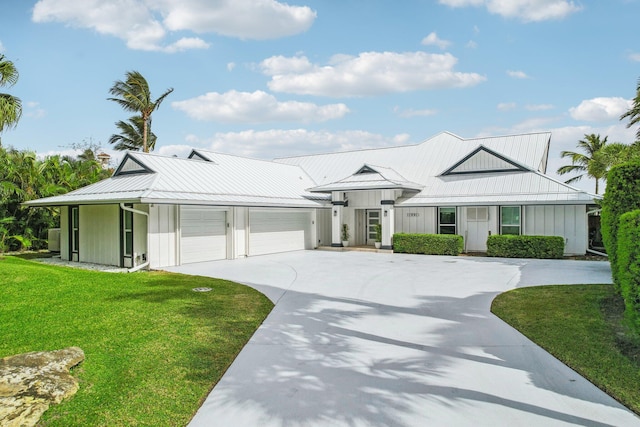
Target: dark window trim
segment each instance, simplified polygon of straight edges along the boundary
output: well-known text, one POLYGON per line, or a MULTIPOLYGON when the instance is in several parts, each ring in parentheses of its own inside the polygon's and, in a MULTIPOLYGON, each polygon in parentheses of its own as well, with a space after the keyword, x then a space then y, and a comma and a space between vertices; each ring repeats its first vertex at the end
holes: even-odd
POLYGON ((457 234, 458 212, 458 208, 455 206, 438 206, 437 209, 437 219, 436 217, 437 223, 437 234, 443 234, 445 233, 441 233, 441 226, 449 226, 449 227, 453 226, 454 228, 454 235, 457 234), (441 224, 440 220, 441 216, 440 215, 440 210, 443 208, 450 209, 454 209, 454 223, 452 224, 441 224))
MULTIPOLYGON (((120 208, 120 256, 120 266, 124 268, 125 266, 125 258, 131 258, 131 265, 133 268, 133 260, 134 234, 133 213, 120 208), (125 221, 124 216, 127 214, 131 214, 131 228, 132 250, 131 255, 127 256, 125 253, 125 244, 126 246, 125 237, 125 221)), ((129 208, 133 208, 133 203, 126 203, 125 206, 129 208)))
MULTIPOLYGON (((503 217, 502 208, 509 207, 517 207, 519 210, 519 223, 517 226, 519 231, 518 235, 523 235, 522 229, 523 225, 522 224, 523 216, 522 214, 523 210, 523 206, 521 205, 500 205, 499 208, 499 223, 500 235, 504 234, 503 231, 503 217)), ((515 225, 510 225, 508 224, 505 226, 510 227, 515 227, 515 225)))
POLYGON ((69 259, 73 262, 73 255, 77 254, 78 261, 80 260, 79 253, 79 236, 80 216, 79 205, 68 205, 68 212, 69 244, 69 259), (78 222, 77 226, 78 234, 76 240, 76 246, 74 249, 74 237, 75 233, 74 222, 74 209, 78 209, 78 222))

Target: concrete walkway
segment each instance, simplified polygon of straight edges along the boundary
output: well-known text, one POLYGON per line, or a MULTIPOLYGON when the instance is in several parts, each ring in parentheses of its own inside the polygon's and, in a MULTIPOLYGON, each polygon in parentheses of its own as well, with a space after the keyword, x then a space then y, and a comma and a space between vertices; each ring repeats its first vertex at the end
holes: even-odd
POLYGON ((178 272, 224 278, 248 284, 264 293, 277 305, 208 397, 192 421, 190 427, 215 426, 543 426, 575 425, 586 426, 640 426, 639 418, 489 312, 493 297, 508 289, 539 284, 610 283, 610 269, 606 262, 549 260, 515 260, 473 257, 443 257, 353 252, 302 251, 236 260, 194 264, 169 269, 178 272))

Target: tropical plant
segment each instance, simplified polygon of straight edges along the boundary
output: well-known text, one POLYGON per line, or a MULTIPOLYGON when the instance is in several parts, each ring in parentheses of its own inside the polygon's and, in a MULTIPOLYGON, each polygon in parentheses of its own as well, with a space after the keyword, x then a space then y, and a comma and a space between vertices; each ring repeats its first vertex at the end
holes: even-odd
MULTIPOLYGON (((116 126, 120 129, 120 134, 113 134, 108 141, 110 144, 114 144, 114 148, 119 151, 130 150, 135 151, 144 145, 143 137, 144 133, 144 120, 139 116, 133 116, 129 118, 128 122, 122 121, 116 122, 116 126)), ((149 152, 154 150, 157 138, 155 134, 148 129, 147 131, 148 137, 147 144, 149 152)))
POLYGON ((350 237, 349 228, 348 224, 344 223, 342 225, 341 240, 344 241, 348 241, 350 237))
POLYGON ((572 160, 570 165, 561 166, 557 171, 558 174, 563 175, 569 173, 580 173, 564 182, 568 184, 579 181, 585 176, 595 179, 595 193, 599 195, 599 184, 600 180, 606 177, 607 168, 600 164, 597 164, 598 158, 593 159, 597 153, 606 146, 608 137, 601 138, 599 134, 585 134, 584 139, 578 142, 577 147, 583 150, 586 154, 570 151, 561 151, 561 158, 569 157, 572 160))
POLYGON ((381 242, 382 238, 382 225, 378 223, 379 224, 375 224, 374 228, 376 237, 375 238, 375 242, 381 242))
POLYGON ((88 160, 81 158, 90 155, 84 152, 77 158, 55 155, 41 160, 32 152, 0 147, 0 220, 0 245, 2 249, 17 250, 29 247, 40 248, 45 246, 49 228, 59 227, 59 211, 54 208, 29 208, 22 205, 25 201, 62 194, 108 177, 110 172, 106 170, 95 160, 88 160))
MULTIPOLYGON (((640 123, 640 79, 639 77, 636 89, 636 95, 633 100, 633 104, 631 108, 625 113, 620 116, 620 120, 627 118, 629 118, 629 122, 627 125, 627 129, 635 125, 640 123)), ((636 136, 636 140, 640 141, 640 128, 637 129, 636 136)))
MULTIPOLYGON (((20 98, 4 93, 0 93, 0 133, 6 129, 11 128, 16 126, 22 114, 22 106, 20 98)), ((19 75, 14 63, 6 59, 4 55, 0 54, 0 87, 8 86, 9 88, 17 82, 19 75)))
POLYGON ((138 113, 139 117, 142 122, 142 145, 137 147, 144 152, 149 152, 149 142, 151 130, 151 116, 154 111, 158 109, 162 102, 173 90, 173 88, 166 90, 161 96, 154 100, 152 99, 149 86, 145 78, 137 71, 127 71, 125 81, 116 81, 109 91, 113 97, 107 99, 117 103, 126 111, 138 113))

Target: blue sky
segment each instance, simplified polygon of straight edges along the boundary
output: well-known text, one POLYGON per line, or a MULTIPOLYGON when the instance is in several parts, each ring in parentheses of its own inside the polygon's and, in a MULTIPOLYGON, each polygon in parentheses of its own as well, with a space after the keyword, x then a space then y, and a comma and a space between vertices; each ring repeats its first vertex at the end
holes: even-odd
MULTIPOLYGON (((283 2, 270 0, 6 0, 0 15, 0 52, 16 64, 21 76, 17 85, 5 90, 23 99, 24 113, 18 127, 2 133, 3 144, 44 154, 62 152, 86 139, 99 143, 112 155, 107 139, 118 130, 113 123, 130 117, 116 104, 107 100, 109 87, 129 70, 139 70, 147 79, 155 97, 171 86, 174 91, 154 114, 152 128, 158 137, 156 153, 185 155, 192 147, 267 159, 284 156, 417 143, 445 130, 465 138, 551 130, 550 175, 561 165, 560 150, 572 150, 585 133, 598 133, 612 141, 633 142, 635 132, 617 118, 629 108, 640 72, 637 19, 640 15, 640 0, 403 0, 399 2, 376 0, 299 0, 283 2)), ((593 191, 593 183, 585 180, 576 186, 593 191)))

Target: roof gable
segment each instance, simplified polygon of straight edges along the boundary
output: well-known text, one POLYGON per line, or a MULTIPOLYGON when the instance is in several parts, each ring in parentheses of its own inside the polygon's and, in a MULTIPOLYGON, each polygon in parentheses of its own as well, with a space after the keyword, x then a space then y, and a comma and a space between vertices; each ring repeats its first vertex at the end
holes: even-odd
POLYGON ((130 153, 127 153, 117 169, 112 176, 117 176, 135 174, 145 174, 154 173, 154 171, 138 159, 134 158, 130 153))
POLYGON ((480 146, 443 172, 441 176, 460 174, 483 173, 519 171, 526 171, 531 170, 524 166, 482 145, 480 146))
POLYGON ((208 162, 213 162, 212 160, 202 153, 195 149, 192 149, 191 153, 187 156, 188 159, 205 161, 208 162))

